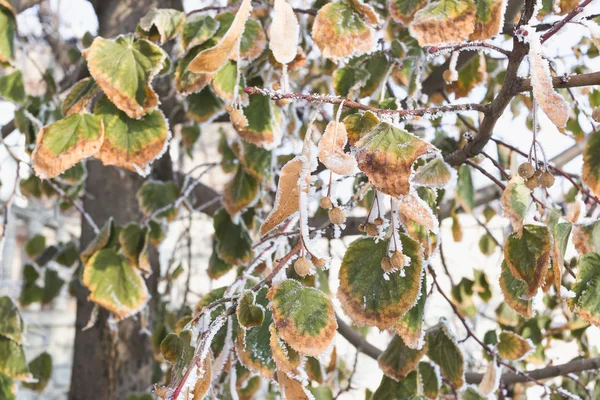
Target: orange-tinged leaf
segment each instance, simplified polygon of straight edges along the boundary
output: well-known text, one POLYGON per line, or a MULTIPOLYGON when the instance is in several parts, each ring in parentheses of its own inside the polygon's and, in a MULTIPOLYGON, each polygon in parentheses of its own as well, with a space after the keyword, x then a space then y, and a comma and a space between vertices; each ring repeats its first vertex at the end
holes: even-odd
POLYGON ((426 345, 421 348, 416 350, 408 347, 404 342, 401 337, 396 335, 392 339, 385 350, 380 355, 378 358, 378 362, 379 366, 385 375, 397 381, 402 380, 409 373, 416 368, 421 359, 427 353, 427 347, 426 345))
POLYGON ((427 229, 431 231, 437 231, 439 224, 437 218, 427 203, 423 200, 415 192, 402 196, 398 201, 398 209, 403 219, 411 220, 427 229))
POLYGON ((282 340, 278 337, 277 331, 274 324, 270 324, 269 329, 271 334, 270 339, 271 352, 274 360, 277 366, 277 370, 289 374, 297 376, 299 375, 302 361, 301 357, 298 353, 282 340))
POLYGON ((332 121, 328 124, 318 146, 319 151, 318 156, 322 163, 333 172, 340 175, 347 175, 352 173, 356 166, 356 160, 352 155, 344 152, 347 141, 347 132, 345 126, 342 122, 332 121))
POLYGON ((522 298, 527 289, 527 286, 525 282, 513 276, 504 259, 501 265, 501 274, 499 280, 500 287, 503 293, 505 303, 513 310, 525 318, 531 318, 533 314, 532 311, 532 300, 526 300, 522 298))
POLYGON ((455 175, 455 170, 448 165, 441 157, 436 157, 426 164, 418 168, 415 173, 412 180, 413 183, 422 186, 437 188, 443 187, 450 182, 455 175))
POLYGON ((314 398, 311 394, 310 398, 305 388, 297 381, 291 378, 286 374, 278 370, 277 374, 277 378, 281 393, 282 393, 285 400, 309 400, 314 398))
POLYGON ((597 221, 589 224, 577 224, 574 226, 572 242, 581 256, 592 252, 600 253, 600 222, 597 221))
POLYGON ((526 215, 530 202, 531 198, 530 196, 531 192, 524 184, 523 179, 519 176, 515 175, 507 184, 500 201, 504 216, 509 219, 514 230, 520 237, 523 227, 523 221, 526 215))
POLYGON ((427 4, 427 0, 388 0, 387 4, 390 15, 395 22, 407 25, 411 22, 416 12, 422 8, 427 4))
POLYGON ((294 60, 297 54, 297 47, 300 31, 300 27, 296 16, 291 5, 285 0, 275 0, 273 10, 273 16, 269 32, 269 46, 275 59, 282 64, 287 64, 294 60))
POLYGON ((202 364, 202 368, 197 367, 196 375, 199 377, 194 385, 193 396, 192 400, 203 400, 210 387, 212 374, 212 370, 211 359, 210 355, 207 355, 204 360, 202 364))
POLYGON ((510 361, 520 360, 527 356, 534 348, 532 342, 512 332, 504 331, 499 334, 499 342, 497 346, 499 356, 504 359, 510 361))
POLYGON ((409 26, 410 33, 417 39, 420 46, 436 45, 442 43, 459 43, 465 41, 475 29, 475 20, 476 10, 475 3, 471 0, 439 0, 428 5, 415 13, 412 23, 409 26))
POLYGON ((80 112, 86 108, 96 94, 99 92, 100 88, 92 78, 84 78, 78 82, 73 86, 63 102, 63 113, 67 116, 80 112))
POLYGON ((223 193, 223 200, 225 208, 230 215, 234 216, 254 203, 258 196, 260 185, 258 179, 252 175, 248 174, 243 167, 238 166, 237 172, 231 180, 225 186, 223 193))
POLYGON ((470 41, 482 40, 489 39, 500 33, 501 29, 503 28, 504 18, 503 14, 505 9, 506 0, 478 0, 476 3, 477 10, 474 31, 469 38, 470 41))

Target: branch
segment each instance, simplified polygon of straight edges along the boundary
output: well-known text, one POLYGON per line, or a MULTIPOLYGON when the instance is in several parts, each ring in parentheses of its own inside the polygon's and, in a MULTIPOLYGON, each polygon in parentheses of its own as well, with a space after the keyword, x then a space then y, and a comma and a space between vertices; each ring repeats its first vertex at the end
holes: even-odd
POLYGON ((12 5, 16 13, 18 14, 25 10, 34 6, 42 2, 42 0, 11 0, 9 3, 12 5))
POLYGON ((575 17, 583 11, 585 7, 594 0, 584 0, 581 4, 574 9, 561 20, 541 36, 541 42, 542 44, 556 33, 575 17))
MULTIPOLYGON (((600 72, 591 72, 593 73, 571 75, 567 76, 556 76, 552 78, 554 88, 567 88, 582 87, 600 85, 600 72)), ((515 93, 526 92, 532 90, 531 81, 530 79, 519 78, 518 83, 515 88, 515 93)))

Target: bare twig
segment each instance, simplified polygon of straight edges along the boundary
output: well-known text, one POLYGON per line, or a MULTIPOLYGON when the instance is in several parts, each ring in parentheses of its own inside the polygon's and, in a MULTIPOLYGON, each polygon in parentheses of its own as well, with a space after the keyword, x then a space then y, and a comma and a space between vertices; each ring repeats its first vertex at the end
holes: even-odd
POLYGON ((569 13, 560 21, 554 25, 546 32, 541 36, 541 43, 543 43, 555 34, 574 18, 583 11, 585 7, 594 0, 584 0, 574 9, 569 13))

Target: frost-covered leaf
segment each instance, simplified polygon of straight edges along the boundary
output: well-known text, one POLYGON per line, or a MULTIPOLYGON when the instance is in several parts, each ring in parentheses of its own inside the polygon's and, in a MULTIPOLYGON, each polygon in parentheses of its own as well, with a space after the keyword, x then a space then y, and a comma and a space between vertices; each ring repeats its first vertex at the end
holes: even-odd
POLYGON ((362 54, 371 51, 375 45, 374 34, 374 30, 366 24, 359 13, 350 6, 341 1, 337 1, 327 4, 319 9, 312 28, 312 38, 321 51, 324 57, 333 59, 346 58, 362 54))
MULTIPOLYGON (((0 98, 3 98, 14 103, 20 103, 24 101, 26 95, 23 80, 22 74, 20 70, 16 70, 9 74, 4 75, 0 76, 0 98)), ((2 18, 0 15, 0 19, 2 18)))
POLYGON ((410 309, 414 306, 420 293, 421 277, 422 272, 421 247, 417 242, 405 235, 401 234, 402 252, 406 257, 410 257, 410 264, 401 271, 385 274, 381 267, 381 260, 388 255, 388 240, 383 240, 376 243, 372 238, 364 238, 354 241, 347 249, 343 259, 339 275, 340 283, 338 295, 344 310, 357 325, 363 325, 375 326, 381 329, 389 328, 410 309))
POLYGON ((187 95, 201 91, 214 77, 215 73, 194 73, 189 70, 188 67, 192 60, 202 51, 206 49, 210 46, 211 42, 207 42, 203 44, 192 48, 188 52, 178 63, 175 69, 175 81, 178 92, 187 95))
MULTIPOLYGON (((235 50, 239 40, 244 30, 252 8, 250 0, 243 0, 232 22, 227 31, 216 45, 200 52, 195 57, 190 63, 188 67, 192 73, 214 73, 224 66, 230 56, 235 50)), ((220 28, 224 25, 220 20, 221 25, 220 28)))
POLYGON ((263 324, 265 312, 262 307, 255 304, 255 294, 249 290, 243 293, 238 302, 236 310, 236 314, 239 324, 246 328, 249 328, 263 324))
POLYGON ((371 132, 379 123, 379 118, 374 113, 367 111, 368 112, 351 114, 343 119, 343 123, 346 129, 349 143, 353 146, 357 142, 364 136, 371 132))
POLYGON ((428 349, 427 353, 428 357, 440 367, 442 375, 458 390, 465 384, 464 373, 464 361, 462 353, 457 344, 453 335, 449 330, 446 321, 442 318, 438 324, 427 331, 426 340, 428 349))
POLYGON ((43 391, 49 382, 52 375, 53 365, 51 354, 44 352, 40 354, 29 363, 28 367, 33 377, 38 382, 24 382, 22 386, 39 393, 43 391))
POLYGON ((423 361, 418 364, 418 370, 420 377, 420 381, 422 385, 422 390, 423 394, 428 398, 433 400, 437 399, 441 385, 440 378, 439 374, 434 365, 429 362, 423 361))
POLYGON ((417 371, 412 371, 404 378, 398 382, 384 375, 379 386, 372 396, 370 400, 386 400, 409 399, 413 399, 419 392, 419 377, 417 371))
POLYGON ((100 88, 94 80, 88 77, 77 82, 71 89, 69 93, 64 100, 62 111, 67 116, 83 111, 88 105, 96 94, 100 91, 100 88))
POLYGON ((223 199, 224 207, 231 216, 234 216, 255 202, 259 193, 260 184, 256 177, 247 173, 242 166, 238 166, 237 172, 229 182, 225 186, 223 192, 223 199))
POLYGON ((577 251, 582 255, 592 252, 600 253, 600 221, 596 221, 591 223, 584 223, 576 224, 573 231, 573 243, 577 251))
POLYGON ((268 294, 275 324, 279 336, 294 349, 301 353, 313 356, 319 356, 330 344, 334 338, 337 328, 337 322, 334 315, 333 305, 323 292, 314 288, 304 287, 299 281, 288 279, 271 288, 268 294))
POLYGON ((155 218, 165 218, 171 222, 177 215, 177 210, 174 206, 176 201, 180 195, 180 191, 175 182, 171 181, 164 182, 152 180, 148 180, 139 188, 137 195, 138 203, 142 212, 148 217, 154 215, 155 218))
POLYGON ((395 22, 401 23, 407 25, 411 22, 416 12, 422 8, 427 4, 427 0, 389 0, 387 3, 389 13, 395 22))
POLYGON ((600 132, 594 132, 588 135, 583 155, 583 161, 582 180, 591 190, 596 196, 600 196, 600 132))
POLYGON ((425 307, 427 299, 427 289, 426 274, 423 274, 421 285, 421 291, 420 296, 415 305, 411 308, 394 324, 393 328, 407 346, 412 349, 417 349, 423 345, 423 324, 425 307))
POLYGON ((221 209, 213 216, 213 221, 217 245, 216 249, 219 256, 224 261, 234 265, 239 265, 250 261, 253 255, 252 246, 252 240, 244 223, 241 219, 235 224, 225 209, 221 209))
POLYGON ((19 344, 22 342, 22 338, 24 326, 20 313, 16 305, 11 298, 7 296, 0 297, 0 336, 11 340, 19 344))
POLYGON ((600 326, 600 255, 597 253, 589 253, 580 257, 578 263, 578 269, 577 278, 572 290, 576 295, 571 301, 575 312, 582 318, 588 322, 596 326, 600 326))
POLYGON ((299 353, 297 352, 281 339, 278 334, 274 324, 269 325, 270 335, 270 344, 273 357, 279 371, 296 376, 300 375, 300 368, 303 361, 299 353))
POLYGON ((333 87, 336 95, 344 97, 350 96, 365 85, 370 76, 369 71, 365 69, 351 66, 346 66, 348 67, 339 68, 334 71, 332 78, 333 87))
POLYGON ((243 109, 243 113, 247 120, 247 125, 243 127, 235 127, 242 139, 246 141, 262 147, 267 146, 271 146, 278 143, 280 139, 281 125, 280 127, 281 117, 278 109, 274 109, 273 102, 267 96, 254 95, 250 97, 248 106, 243 109))
POLYGON ((220 23, 212 17, 204 15, 197 15, 190 17, 186 20, 181 33, 180 38, 181 43, 184 49, 188 49, 202 44, 211 38, 218 30, 220 23))
MULTIPOLYGON (((239 54, 240 60, 244 61, 251 62, 258 58, 264 51, 267 45, 267 40, 266 35, 259 20, 250 17, 246 22, 243 34, 240 39, 239 54)), ((224 13, 217 16, 217 20, 220 22, 221 26, 216 35, 217 37, 223 27, 229 27, 234 17, 232 13, 224 13)), ((230 60, 238 60, 238 52, 234 50, 234 52, 229 56, 230 60)))
POLYGON ((36 139, 36 146, 32 155, 33 167, 37 175, 43 179, 55 177, 87 157, 98 154, 105 138, 105 125, 99 117, 91 114, 78 113, 62 119, 41 129, 36 139))
MULTIPOLYGON (((228 61, 223 68, 218 71, 211 82, 211 86, 215 94, 217 94, 220 98, 229 103, 234 99, 235 93, 235 88, 237 77, 237 64, 232 61, 228 61)), ((243 94, 243 88, 246 86, 243 74, 240 78, 238 88, 238 95, 243 94)))
POLYGON ((275 0, 274 3, 272 21, 269 30, 269 46, 275 59, 282 64, 287 64, 294 60, 297 54, 297 48, 300 31, 300 27, 296 16, 291 5, 285 0, 275 0))
POLYGON ((469 41, 485 40, 493 37, 500 33, 503 27, 504 17, 503 13, 505 9, 506 0, 478 0, 476 3, 476 11, 474 31, 469 37, 469 41))
POLYGON ((484 82, 487 78, 486 67, 486 58, 481 54, 478 56, 474 57, 459 70, 457 79, 448 85, 446 90, 450 93, 454 93, 456 97, 468 97, 472 90, 478 85, 484 82))
POLYGON ((532 298, 543 283, 547 273, 550 259, 550 232, 546 226, 534 225, 524 225, 522 235, 519 236, 517 232, 510 235, 507 240, 504 249, 504 254, 507 266, 515 277, 525 282, 527 286, 526 291, 521 295, 526 299, 532 298))
POLYGON ((433 212, 426 202, 419 197, 416 192, 403 195, 398 201, 398 210, 402 216, 403 220, 405 218, 418 224, 430 231, 437 231, 439 223, 433 212))
POLYGON ((525 318, 532 318, 532 300, 522 299, 527 289, 527 284, 523 281, 514 277, 505 260, 503 260, 501 266, 501 274, 499 280, 500 287, 503 293, 505 303, 513 310, 525 318))
POLYGON ((149 297, 148 290, 139 270, 130 265, 124 257, 112 248, 107 248, 98 251, 88 260, 84 267, 82 282, 91 292, 88 299, 111 311, 119 320, 139 312, 145 305, 149 297))
POLYGON ((360 90, 359 97, 371 96, 382 84, 388 73, 390 66, 390 62, 386 54, 382 53, 376 53, 369 57, 364 63, 364 69, 369 72, 370 76, 364 85, 363 84, 360 90))
POLYGON ((371 132, 359 140, 356 144, 358 150, 356 154, 358 166, 367 176, 375 188, 384 193, 393 196, 407 195, 410 191, 409 178, 411 174, 413 162, 419 157, 434 149, 430 143, 420 139, 401 128, 397 127, 386 122, 382 122, 371 132))
POLYGON ((191 361, 193 357, 195 349, 191 344, 192 334, 191 330, 183 330, 177 334, 173 332, 168 334, 162 341, 160 344, 160 351, 164 359, 173 365, 177 365, 179 361, 184 365, 188 365, 191 361))
POLYGON ((225 110, 223 109, 224 103, 218 96, 217 97, 210 87, 206 87, 199 92, 190 95, 186 97, 187 108, 188 106, 187 116, 191 119, 199 123, 202 123, 210 120, 225 110))
POLYGON ((247 142, 243 142, 241 148, 241 154, 239 160, 247 173, 258 179, 262 182, 271 180, 273 167, 273 154, 271 151, 247 142))
POLYGON ((24 380, 30 378, 29 370, 26 361, 24 351, 22 345, 10 339, 0 336, 0 373, 17 380, 24 380))
POLYGON ((467 165, 461 165, 458 170, 458 176, 455 197, 456 202, 467 212, 472 213, 475 206, 475 190, 473 182, 472 177, 471 167, 467 165))
POLYGON ((320 161, 329 169, 333 172, 340 175, 347 175, 352 173, 356 166, 356 161, 353 155, 344 152, 347 141, 347 132, 345 126, 342 122, 332 121, 328 124, 318 146, 319 153, 318 154, 320 161))
POLYGON ((171 135, 165 118, 161 110, 151 110, 139 119, 131 119, 123 112, 118 109, 104 96, 96 105, 93 112, 103 120, 105 130, 104 141, 100 150, 95 156, 102 161, 104 165, 113 165, 131 170, 145 176, 149 173, 151 163, 163 154, 167 147, 171 135))
POLYGON ((166 55, 161 48, 144 39, 135 40, 131 34, 113 39, 96 38, 90 47, 83 52, 91 75, 109 99, 114 104, 130 118, 139 118, 158 105, 158 97, 150 85, 153 78, 162 68, 166 55))
POLYGON ((495 360, 491 360, 487 365, 486 370, 480 383, 478 389, 479 393, 484 396, 492 396, 494 392, 498 389, 502 372, 502 369, 498 365, 495 360))
POLYGON ((8 1, 0 1, 0 66, 3 64, 12 64, 15 58, 15 50, 14 41, 17 30, 17 26, 16 13, 8 1))
POLYGON ((277 379, 279 387, 284 399, 305 400, 310 400, 314 397, 308 393, 308 389, 304 388, 302 384, 296 380, 290 377, 286 374, 278 370, 277 375, 277 379))
POLYGON ((413 183, 422 186, 437 188, 443 187, 450 182, 453 176, 452 168, 440 157, 436 157, 426 164, 418 168, 415 173, 412 180, 413 183))
POLYGON ((541 46, 539 43, 536 45, 530 44, 529 58, 530 66, 531 83, 533 91, 533 95, 548 118, 559 128, 564 127, 569 117, 569 107, 563 97, 554 91, 552 80, 549 67, 548 61, 543 58, 541 52, 541 46))
POLYGON ((211 386, 212 378, 212 358, 209 353, 205 358, 202 364, 202 368, 197 368, 196 373, 198 378, 194 385, 193 394, 192 400, 203 400, 208 391, 211 386))
POLYGON ((529 340, 522 337, 513 332, 507 331, 500 332, 497 348, 499 356, 505 360, 511 361, 520 360, 533 350, 533 343, 529 340))
MULTIPOLYGON (((175 37, 183 27, 186 17, 185 13, 179 10, 163 8, 151 8, 148 12, 139 22, 139 28, 141 28, 141 32, 150 36, 156 31, 160 37, 160 42, 163 43, 175 37)), ((138 28, 138 34, 140 32, 138 28)))
POLYGON ((459 43, 465 41, 475 29, 476 7, 473 0, 440 0, 429 4, 415 13, 409 28, 411 35, 417 39, 420 46, 435 45, 442 43, 459 43))
POLYGON ((80 258, 85 265, 91 257, 98 251, 106 247, 114 236, 116 232, 114 221, 112 217, 109 218, 96 236, 81 253, 80 258))
POLYGON ((519 176, 515 175, 508 183, 502 195, 500 202, 504 216, 509 219, 514 231, 520 236, 523 229, 523 221, 527 213, 531 198, 530 197, 531 192, 524 184, 523 178, 519 176))
POLYGON ((420 350, 415 350, 408 347, 404 342, 400 336, 395 335, 384 351, 383 351, 378 358, 378 362, 379 366, 385 375, 397 381, 399 381, 406 377, 410 372, 416 368, 420 360, 427 353, 427 346, 423 346, 420 350))
POLYGON ((147 251, 148 241, 148 234, 147 229, 135 223, 128 223, 119 233, 119 240, 123 254, 129 263, 131 265, 141 270, 146 274, 150 274, 152 270, 148 257, 147 251))

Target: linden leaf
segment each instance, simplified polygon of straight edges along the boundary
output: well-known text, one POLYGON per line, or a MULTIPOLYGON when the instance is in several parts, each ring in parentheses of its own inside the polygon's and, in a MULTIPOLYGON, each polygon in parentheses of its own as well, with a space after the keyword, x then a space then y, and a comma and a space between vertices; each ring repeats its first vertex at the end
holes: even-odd
POLYGON ((504 216, 509 219, 514 230, 519 237, 522 233, 523 227, 523 221, 527 213, 530 202, 530 196, 531 192, 524 184, 523 179, 519 176, 515 175, 507 184, 500 201, 504 216))
MULTIPOLYGON (((218 71, 211 82, 211 86, 215 94, 216 94, 222 99, 227 102, 231 102, 234 98, 235 94, 235 88, 237 77, 237 64, 232 61, 228 61, 225 66, 218 71)), ((243 90, 246 85, 243 75, 241 75, 238 84, 238 95, 244 94, 243 90)))
POLYGON ((504 249, 504 254, 507 265, 513 275, 527 284, 527 290, 523 294, 523 298, 527 299, 532 298, 543 283, 547 272, 550 259, 550 232, 546 226, 532 225, 524 225, 521 237, 515 232, 508 237, 504 249))
POLYGON ((233 265, 224 261, 220 259, 216 250, 217 241, 213 239, 213 249, 208 264, 207 273, 210 278, 214 280, 218 279, 224 275, 232 269, 233 265))
POLYGON ((265 235, 281 224, 299 210, 299 201, 300 191, 298 183, 302 169, 303 162, 298 156, 285 164, 281 170, 275 201, 273 208, 265 220, 260 229, 261 236, 265 235))
POLYGON ((343 123, 346 129, 349 143, 353 146, 363 137, 372 131, 379 123, 379 118, 375 114, 370 111, 366 111, 368 112, 351 114, 343 119, 343 123))
POLYGON ((199 123, 207 122, 225 111, 223 107, 225 103, 217 96, 215 94, 210 87, 206 87, 199 92, 189 95, 186 99, 186 103, 188 107, 187 117, 199 123))
POLYGON ((419 392, 419 380, 418 371, 412 371, 404 378, 398 382, 384 375, 379 386, 370 399, 371 400, 385 400, 408 399, 413 399, 419 392))
MULTIPOLYGON (((251 18, 249 18, 246 22, 243 33, 240 38, 239 51, 239 57, 237 49, 234 48, 234 50, 229 57, 230 60, 238 61, 238 57, 242 61, 252 62, 262 54, 266 48, 267 44, 267 40, 266 35, 259 20, 251 18)), ((229 28, 235 17, 232 13, 227 12, 221 14, 216 17, 221 24, 221 27, 215 36, 219 36, 222 29, 226 27, 229 28)))
POLYGON ((209 353, 205 358, 202 364, 202 368, 197 368, 196 375, 199 377, 194 385, 193 394, 192 400, 203 400, 209 389, 211 385, 212 379, 212 361, 209 353))
POLYGON ((553 273, 553 283, 559 295, 561 290, 563 270, 564 260, 568 244, 569 237, 573 226, 570 222, 558 222, 551 227, 552 235, 552 241, 553 245, 551 251, 551 265, 553 273))
POLYGON ((219 257, 226 262, 235 265, 243 264, 250 261, 253 255, 252 246, 252 241, 243 220, 237 221, 237 224, 233 222, 231 218, 225 209, 221 209, 213 216, 213 221, 217 245, 216 249, 219 257))
POLYGON ((15 58, 15 50, 14 41, 17 30, 17 26, 16 13, 8 1, 0 1, 0 65, 5 64, 12 64, 15 58))
POLYGON ((412 183, 422 186, 437 188, 441 188, 448 184, 452 179, 454 175, 454 170, 440 157, 436 157, 426 164, 418 168, 413 176, 412 183))
POLYGON ((0 77, 0 97, 4 97, 3 98, 14 103, 20 103, 24 101, 26 96, 23 80, 22 74, 20 70, 15 70, 14 72, 1 76, 0 77))
POLYGON ((515 333, 507 331, 500 332, 497 348, 499 356, 508 361, 515 361, 524 359, 534 348, 533 343, 528 339, 523 338, 515 333))
POLYGON ((426 340, 428 349, 427 353, 428 357, 440 367, 442 375, 458 390, 464 385, 464 361, 462 353, 458 346, 453 334, 450 332, 445 319, 443 317, 438 324, 427 331, 426 340))
POLYGON ((552 80, 549 67, 548 61, 543 58, 541 54, 541 44, 536 45, 530 45, 529 57, 530 67, 531 83, 533 91, 533 95, 548 118, 559 128, 564 127, 569 117, 569 107, 563 97, 554 91, 552 80))
POLYGON ((277 380, 282 394, 284 399, 303 400, 310 400, 314 398, 313 396, 308 394, 307 391, 301 383, 296 380, 291 378, 286 374, 278 370, 277 375, 277 380))
POLYGON ((160 342, 160 351, 164 359, 173 365, 177 365, 180 361, 184 365, 188 365, 191 361, 194 355, 195 349, 191 344, 192 334, 191 330, 182 330, 179 334, 171 332, 160 342))
POLYGON ((476 7, 473 0, 440 0, 429 4, 415 13, 413 20, 409 26, 409 30, 412 36, 416 38, 420 46, 436 45, 442 43, 458 43, 466 41, 475 28, 476 7))
POLYGON ((113 218, 109 217, 105 224, 101 229, 96 236, 81 253, 80 258, 85 265, 91 257, 98 251, 106 247, 117 234, 113 218))
POLYGON ((582 180, 591 190, 596 196, 600 196, 600 132, 592 132, 587 138, 583 155, 583 159, 582 180))
POLYGON ((412 164, 417 158, 435 149, 432 145, 402 129, 383 121, 371 132, 356 143, 357 150, 356 155, 359 169, 363 171, 376 189, 391 196, 407 195, 410 191, 409 178, 412 172, 412 164))
POLYGON ((148 290, 139 270, 130 265, 124 257, 112 248, 106 248, 95 253, 84 266, 82 282, 90 291, 89 299, 110 311, 120 320, 137 313, 144 307, 149 298, 148 290))
POLYGON ((0 336, 0 373, 16 380, 27 380, 31 378, 22 345, 12 340, 2 336, 0 336))
POLYGON ((150 274, 152 270, 150 263, 147 256, 148 236, 147 228, 143 228, 139 225, 134 223, 128 223, 119 233, 119 241, 123 254, 129 263, 131 265, 139 269, 146 275, 150 274))
POLYGON ((279 143, 281 132, 281 115, 278 109, 274 108, 271 100, 266 96, 257 96, 250 96, 249 105, 243 109, 243 113, 247 120, 247 125, 242 127, 240 126, 234 126, 242 139, 246 141, 262 147, 274 147, 279 143))
POLYGON ((479 394, 477 387, 476 387, 472 385, 468 385, 461 394, 460 399, 463 400, 486 400, 489 398, 487 397, 483 397, 483 396, 479 394))
POLYGON ((224 66, 230 56, 234 51, 239 39, 244 30, 252 8, 250 0, 243 0, 229 28, 225 34, 216 45, 197 54, 195 58, 190 63, 188 67, 191 72, 196 73, 214 73, 224 66))
POLYGON ((179 61, 175 70, 175 79, 177 91, 182 94, 187 95, 201 91, 214 77, 215 73, 194 73, 189 70, 188 67, 192 60, 202 51, 210 47, 211 41, 209 41, 197 46, 191 48, 185 56, 179 61))
POLYGON ((320 8, 315 18, 312 30, 312 38, 321 51, 324 57, 333 59, 346 58, 359 55, 371 51, 375 44, 374 30, 365 23, 358 12, 357 12, 350 6, 340 1, 336 1, 328 4, 320 8))
POLYGON ((440 388, 441 384, 438 370, 430 363, 425 361, 421 361, 418 366, 418 370, 421 380, 423 391, 423 395, 430 399, 434 400, 438 398, 440 388))
POLYGON ((402 251, 404 256, 410 258, 410 264, 400 272, 384 274, 381 267, 381 260, 388 255, 388 240, 383 240, 376 243, 372 238, 365 238, 359 239, 350 244, 344 256, 339 274, 340 284, 338 296, 347 315, 351 317, 354 323, 360 326, 375 326, 382 330, 390 327, 410 309, 414 306, 421 291, 421 278, 423 266, 421 256, 421 247, 417 242, 401 233, 402 251))
POLYGON ((175 207, 175 203, 180 195, 180 191, 175 182, 171 181, 166 182, 151 180, 146 180, 137 192, 137 198, 140 209, 144 215, 148 217, 153 216, 156 218, 165 218, 171 222, 177 215, 178 210, 175 207))
POLYGON ((43 391, 51 379, 53 367, 51 355, 46 352, 45 351, 29 362, 28 367, 33 377, 38 382, 23 382, 23 386, 30 390, 40 393, 43 391))
POLYGON ((273 153, 270 151, 250 143, 244 142, 240 148, 242 154, 240 156, 239 160, 246 172, 263 182, 271 180, 273 167, 273 153))
POLYGON ((427 353, 427 345, 418 350, 411 349, 406 345, 400 336, 395 335, 384 351, 380 355, 378 358, 378 362, 379 366, 385 375, 397 381, 399 381, 406 377, 410 372, 416 368, 420 360, 427 353))
POLYGON ((573 244, 581 256, 592 252, 600 253, 600 221, 596 221, 594 222, 585 224, 585 223, 576 224, 573 233, 573 244))
POLYGON ((237 304, 236 313, 238 321, 243 327, 248 328, 261 325, 264 320, 264 310, 262 307, 255 304, 255 294, 250 291, 245 291, 242 295, 237 304))
POLYGON ((7 296, 0 297, 0 336, 11 340, 19 344, 22 344, 23 331, 24 327, 22 318, 16 305, 11 298, 7 296))
POLYGON ((81 112, 86 108, 93 98, 100 90, 100 88, 94 80, 88 77, 77 82, 71 89, 69 93, 64 100, 62 111, 67 116, 81 112))
POLYGON ((333 87, 336 95, 344 97, 352 96, 359 89, 364 86, 370 77, 369 71, 365 69, 356 67, 350 66, 336 69, 332 77, 333 87))
POLYGON ((248 174, 242 166, 238 166, 237 171, 233 178, 225 186, 223 193, 223 199, 224 207, 231 216, 234 216, 241 211, 254 204, 258 197, 260 185, 258 180, 252 175, 248 174))
POLYGON ((320 140, 318 146, 318 155, 321 162, 329 169, 333 172, 340 175, 348 175, 352 173, 356 166, 356 160, 352 155, 344 152, 345 147, 347 143, 347 132, 344 124, 336 121, 331 121, 328 124, 323 135, 320 140))
POLYGON ((458 78, 446 87, 449 93, 454 93, 456 97, 468 97, 471 92, 477 85, 482 83, 487 79, 486 62, 485 56, 481 55, 474 57, 458 71, 458 78))
POLYGON ((180 38, 181 43, 184 49, 188 49, 203 44, 215 35, 220 26, 220 22, 209 16, 195 14, 186 20, 181 33, 180 38))
POLYGON ((40 131, 36 139, 36 146, 32 155, 33 165, 36 174, 42 179, 52 178, 57 176, 87 157, 97 154, 101 148, 105 137, 105 125, 99 117, 90 114, 78 113, 62 119, 52 124, 44 126, 40 131))
POLYGON ((46 241, 44 235, 38 234, 29 239, 25 244, 24 248, 25 252, 30 259, 34 259, 38 256, 45 250, 46 246, 46 241))
POLYGON ((104 141, 100 150, 95 156, 102 161, 104 165, 113 165, 131 170, 145 177, 150 171, 150 164, 165 152, 171 135, 165 118, 161 110, 153 110, 148 112, 142 117, 138 119, 131 119, 125 113, 121 111, 105 97, 99 100, 94 109, 94 114, 98 116, 103 120, 105 132, 104 141))
POLYGON ((303 360, 299 353, 297 352, 281 339, 278 334, 274 324, 273 323, 269 325, 270 335, 270 343, 272 354, 278 370, 287 374, 291 374, 296 376, 300 375, 300 368, 303 362, 303 360))
POLYGON ((271 301, 270 306, 273 313, 273 317, 279 336, 295 350, 301 353, 313 356, 319 356, 330 344, 334 338, 337 328, 337 322, 334 315, 333 305, 323 292, 314 288, 304 287, 299 281, 288 279, 270 288, 267 298, 271 301))
POLYGON ((504 12, 506 4, 506 0, 478 0, 476 3, 476 11, 474 31, 469 37, 469 41, 474 41, 490 39, 500 33, 503 27, 504 19, 504 12))
POLYGON ((412 349, 418 349, 423 347, 423 338, 424 334, 423 329, 424 312, 427 299, 427 288, 426 275, 423 273, 420 296, 415 305, 411 308, 394 324, 393 328, 407 346, 412 349))
POLYGON ((387 5, 390 15, 395 22, 407 25, 411 22, 416 12, 423 8, 427 4, 427 0, 390 0, 387 5))
POLYGON ((142 30, 151 34, 155 29, 160 36, 160 42, 164 43, 176 36, 183 27, 186 19, 185 13, 179 10, 163 8, 160 9, 152 8, 148 12, 139 22, 139 26, 142 30))
POLYGON ((381 85, 384 79, 388 76, 388 72, 390 69, 390 62, 387 55, 381 51, 380 53, 376 53, 368 58, 364 64, 364 69, 369 72, 370 76, 364 85, 363 84, 360 90, 359 97, 363 98, 364 97, 371 96, 381 85))
POLYGON ((503 293, 505 303, 513 310, 525 318, 532 318, 532 300, 525 300, 523 297, 527 289, 527 284, 523 281, 514 277, 509 269, 505 260, 502 260, 501 273, 499 280, 500 287, 503 293))
POLYGON ((89 48, 82 52, 86 59, 90 73, 110 101, 114 104, 130 118, 137 119, 158 105, 158 97, 150 85, 153 78, 162 68, 166 55, 161 48, 144 39, 135 40, 131 34, 124 36, 119 36, 113 40, 97 37, 89 48))
POLYGON ((7 400, 16 400, 17 385, 11 378, 4 374, 0 373, 0 398, 7 400))
POLYGON ((499 386, 500 381, 502 372, 502 368, 499 367, 495 360, 491 360, 487 365, 486 370, 480 383, 478 387, 479 393, 483 396, 493 396, 493 393, 497 391, 499 386))
POLYGON ((297 49, 300 32, 300 27, 296 16, 291 5, 284 0, 274 0, 273 15, 271 25, 269 29, 269 46, 275 59, 282 64, 287 64, 294 60, 297 54, 297 49))
POLYGON ((589 253, 580 257, 578 261, 578 269, 577 278, 572 290, 576 295, 571 301, 575 312, 586 321, 596 326, 600 326, 600 255, 597 253, 589 253))
POLYGON ((468 165, 461 165, 458 170, 458 176, 455 197, 456 202, 467 212, 472 213, 475 206, 475 190, 472 178, 471 167, 468 165))
POLYGON ((427 203, 418 196, 416 193, 417 192, 402 196, 398 201, 398 210, 403 219, 412 221, 420 225, 430 231, 437 231, 439 226, 437 218, 427 203))

